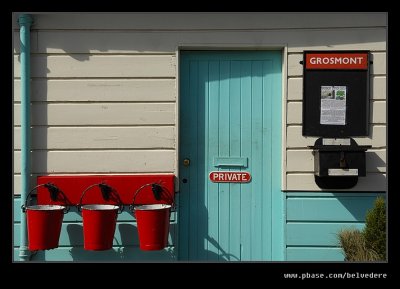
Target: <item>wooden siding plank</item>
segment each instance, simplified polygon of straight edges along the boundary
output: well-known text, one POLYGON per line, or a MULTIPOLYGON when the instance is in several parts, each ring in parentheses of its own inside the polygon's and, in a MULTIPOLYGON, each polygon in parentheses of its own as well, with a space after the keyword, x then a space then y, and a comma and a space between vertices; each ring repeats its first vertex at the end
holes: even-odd
POLYGON ((373 52, 375 53, 371 53, 371 59, 373 62, 372 66, 371 64, 370 67, 370 74, 375 75, 380 74, 378 75, 386 74, 387 69, 386 62, 387 55, 383 52, 373 52))
MULTIPOLYGON (((189 30, 204 29, 212 30, 215 29, 267 29, 333 27, 360 27, 387 26, 387 13, 382 12, 352 13, 329 12, 319 13, 308 13, 244 12, 219 13, 199 12, 174 13, 174 12, 142 12, 138 13, 62 13, 52 14, 48 13, 35 15, 35 29, 80 29, 97 30, 101 29, 170 30, 191 29, 189 30), (241 22, 236 20, 241 18, 241 22)), ((18 30, 18 24, 13 23, 13 28, 18 30)))
POLYGON ((284 194, 285 198, 294 197, 336 197, 370 197, 373 195, 377 197, 380 196, 384 198, 386 197, 386 192, 326 192, 328 191, 320 192, 297 192, 293 191, 295 192, 287 192, 284 194))
POLYGON ((355 229, 362 230, 364 227, 364 223, 286 223, 286 245, 289 246, 339 246, 338 234, 340 230, 349 229, 355 229))
POLYGON ((386 158, 387 154, 386 149, 379 150, 375 150, 371 149, 366 152, 366 169, 367 173, 381 172, 385 173, 386 171, 386 158))
MULTIPOLYGON (((113 246, 139 246, 139 240, 137 228, 137 224, 132 222, 127 222, 123 223, 117 222, 114 236, 113 241, 113 246)), ((59 242, 59 247, 66 246, 70 246, 74 247, 79 246, 83 246, 84 242, 83 229, 83 223, 63 223, 62 225, 59 242)), ((20 243, 20 224, 14 224, 13 228, 14 232, 14 246, 18 246, 20 243)), ((173 223, 170 227, 168 239, 168 246, 171 246, 175 244, 175 227, 176 227, 173 223)))
POLYGON ((375 76, 377 77, 373 77, 371 83, 371 87, 370 91, 372 92, 371 98, 375 100, 382 100, 386 99, 387 89, 386 91, 387 80, 385 76, 375 76))
MULTIPOLYGON (((372 145, 372 149, 386 147, 386 126, 380 125, 370 125, 370 137, 354 137, 358 145, 372 145)), ((306 137, 302 136, 302 126, 294 125, 290 125, 287 130, 286 144, 287 148, 299 148, 304 147, 304 148, 308 146, 313 145, 317 137, 306 137)))
POLYGON ((289 78, 288 79, 287 98, 289 101, 294 100, 302 100, 303 98, 303 78, 297 77, 293 78, 293 77, 289 78))
MULTIPOLYGON (((189 74, 189 94, 186 96, 188 103, 182 108, 187 110, 194 114, 193 116, 199 120, 197 121, 189 121, 189 119, 184 119, 181 121, 187 121, 190 126, 190 136, 186 135, 182 136, 191 138, 189 150, 190 150, 190 161, 196 164, 206 160, 199 160, 198 137, 198 125, 194 125, 197 123, 202 123, 203 121, 200 116, 196 115, 195 112, 197 109, 202 110, 199 105, 198 95, 200 89, 198 88, 204 85, 199 79, 199 60, 191 60, 189 65, 189 70, 182 71, 181 76, 184 72, 189 74)), ((203 225, 201 221, 192 216, 201 212, 203 208, 202 205, 197 203, 198 195, 202 193, 202 189, 198 185, 198 175, 201 174, 197 165, 195 165, 190 167, 189 178, 190 187, 191 189, 189 195, 189 211, 193 213, 185 216, 189 219, 189 240, 188 244, 189 248, 189 260, 191 259, 198 260, 198 256, 201 255, 203 245, 202 242, 204 237, 198 234, 199 228, 203 225)))
MULTIPOLYGON (((32 55, 31 60, 31 77, 45 77, 49 78, 58 77, 86 78, 93 77, 169 77, 175 77, 175 55, 115 55, 109 56, 101 55, 79 54, 71 55, 56 55, 52 56, 40 55, 32 55)), ((14 55, 14 76, 20 76, 20 70, 19 57, 14 55)))
POLYGON ((318 187, 315 183, 315 178, 313 173, 305 173, 299 174, 293 173, 291 174, 287 174, 286 177, 286 184, 287 182, 286 189, 288 191, 321 191, 322 189, 318 187))
MULTIPOLYGON (((157 149, 171 149, 175 148, 175 127, 163 126, 161 127, 70 127, 32 127, 31 134, 32 150, 45 149, 49 150, 72 149, 157 149)), ((14 128, 14 149, 20 149, 20 127, 14 128)))
MULTIPOLYGON (((371 59, 373 63, 370 67, 370 75, 381 75, 386 74, 386 52, 372 52, 371 55, 371 59)), ((299 62, 303 60, 303 53, 296 53, 294 54, 289 54, 288 57, 288 77, 299 77, 303 75, 303 65, 299 62)))
POLYGON ((21 208, 22 203, 20 197, 15 197, 13 201, 13 220, 14 226, 16 223, 20 223, 21 213, 22 213, 21 208))
POLYGON ((301 53, 297 53, 295 54, 288 54, 288 62, 287 60, 288 69, 287 74, 288 72, 288 77, 301 76, 303 75, 303 65, 299 64, 301 63, 299 62, 303 60, 303 54, 301 53))
MULTIPOLYGON (((358 182, 356 186, 350 189, 342 190, 336 190, 339 191, 369 191, 373 192, 380 191, 387 191, 387 185, 386 174, 380 173, 368 173, 366 177, 359 177, 358 182)), ((323 190, 315 184, 314 173, 292 173, 286 175, 287 181, 287 191, 320 191, 323 190)), ((335 189, 331 191, 336 191, 335 189)))
MULTIPOLYGON (((32 153, 32 172, 37 174, 52 173, 139 173, 161 172, 170 173, 175 171, 175 151, 171 150, 128 150, 124 151, 36 151, 32 153)), ((20 151, 14 151, 14 168, 15 172, 20 172, 20 151)))
MULTIPOLYGON (((246 196, 251 199, 250 213, 251 223, 250 227, 251 233, 251 242, 246 244, 250 246, 251 256, 248 260, 262 260, 262 230, 271 230, 270 225, 263 229, 262 216, 262 210, 265 209, 262 198, 264 186, 261 180, 264 178, 263 164, 263 151, 262 149, 265 145, 271 147, 271 145, 263 143, 263 134, 259 133, 269 127, 263 127, 263 101, 264 95, 269 96, 268 88, 263 88, 262 76, 268 74, 262 70, 262 63, 258 61, 252 61, 251 66, 251 113, 249 116, 251 120, 251 138, 243 140, 246 141, 251 140, 251 152, 250 156, 251 172, 253 180, 251 182, 251 196, 246 196)), ((270 195, 268 193, 268 198, 265 202, 271 202, 270 195)), ((272 117, 267 113, 265 113, 265 117, 272 117)), ((270 175, 266 178, 267 183, 270 175)), ((242 258, 241 260, 247 260, 242 258)), ((267 217, 269 220, 270 216, 267 217)))
POLYGON ((292 148, 299 148, 314 145, 315 141, 318 137, 313 137, 303 136, 302 133, 302 126, 300 125, 291 125, 287 127, 286 132, 286 147, 287 149, 292 148))
MULTIPOLYGON (((219 86, 219 129, 218 156, 230 156, 230 118, 232 117, 230 114, 230 93, 231 63, 234 61, 228 61, 220 61, 219 86)), ((219 221, 218 232, 218 239, 220 254, 227 252, 231 253, 230 248, 230 237, 229 235, 231 226, 230 213, 230 183, 219 183, 218 200, 218 217, 219 221)), ((219 256, 219 260, 230 260, 231 256, 219 256)), ((237 127, 239 130, 240 126, 237 127)))
POLYGON ((287 160, 286 165, 286 169, 287 173, 294 172, 314 172, 314 157, 312 153, 312 150, 287 150, 286 157, 287 160))
MULTIPOLYGON (((196 31, 182 31, 185 27, 180 30, 164 32, 156 31, 113 31, 67 30, 59 31, 39 30, 37 35, 38 39, 38 53, 88 53, 92 54, 101 53, 173 53, 179 43, 219 43, 264 45, 282 43, 288 43, 288 52, 300 52, 308 50, 362 49, 376 51, 385 51, 386 29, 381 27, 337 29, 333 28, 303 29, 296 28, 296 30, 287 29, 273 30, 251 30, 243 31, 243 27, 238 30, 222 31, 218 30, 196 31)), ((16 46, 15 52, 19 52, 19 46, 16 46)))
MULTIPOLYGON (((40 79, 34 78, 31 83, 31 101, 45 101, 49 102, 66 101, 77 101, 82 102, 95 101, 99 102, 104 101, 113 101, 136 102, 144 101, 148 102, 169 101, 176 101, 176 96, 175 79, 106 79, 102 80, 92 79, 72 79, 68 80, 58 79, 40 79)), ((20 79, 14 79, 14 101, 20 101, 20 79)))
MULTIPOLYGON (((286 187, 286 179, 283 178, 286 174, 285 169, 286 164, 285 154, 281 151, 286 142, 284 135, 286 131, 286 122, 282 119, 282 115, 285 115, 286 111, 281 110, 286 108, 286 103, 279 97, 271 96, 271 103, 272 128, 271 132, 272 144, 271 157, 272 161, 270 166, 271 176, 271 202, 269 205, 272 218, 271 219, 271 232, 270 239, 272 244, 271 249, 271 260, 285 260, 285 244, 284 237, 285 233, 284 224, 286 220, 285 205, 285 194, 281 193, 282 187, 286 187)), ((277 83, 282 79, 282 75, 285 75, 285 69, 282 67, 286 60, 281 59, 278 61, 274 61, 273 66, 274 73, 272 79, 271 78, 272 83, 277 83)), ((283 95, 284 84, 277 87, 276 95, 283 95)))
MULTIPOLYGON (((378 100, 386 100, 386 76, 375 76, 371 77, 370 90, 371 94, 369 99, 378 100)), ((303 100, 303 78, 299 77, 289 77, 288 80, 288 100, 290 101, 295 100, 293 101, 303 100)))
MULTIPOLYGON (((30 48, 31 53, 37 53, 38 51, 38 31, 31 31, 30 34, 30 48)), ((20 52, 20 38, 19 31, 17 31, 13 33, 13 52, 19 54, 20 52)))
POLYGON ((386 51, 386 35, 385 37, 386 29, 384 28, 378 28, 373 30, 368 28, 358 29, 347 28, 341 29, 325 29, 318 27, 318 29, 312 30, 305 30, 301 31, 295 30, 289 30, 287 34, 289 34, 289 31, 293 33, 292 35, 285 35, 283 39, 279 42, 285 41, 288 45, 288 53, 302 52, 305 50, 359 50, 382 51, 386 51), (368 36, 367 33, 373 33, 368 36))
MULTIPOLYGON (((370 101, 370 119, 373 124, 382 124, 386 123, 386 101, 370 101)), ((302 124, 302 102, 288 102, 287 107, 287 124, 302 124)))
POLYGON ((352 189, 350 190, 367 191, 387 191, 387 183, 386 174, 381 173, 367 173, 367 177, 360 177, 356 186, 352 189))
MULTIPOLYGON (((219 91, 220 79, 219 75, 220 71, 220 64, 218 60, 212 60, 208 62, 209 66, 208 79, 209 79, 208 106, 208 115, 206 112, 206 117, 208 116, 207 130, 205 135, 206 142, 208 142, 208 153, 205 160, 210 168, 210 163, 206 160, 211 156, 217 156, 219 147, 219 137, 218 139, 219 131, 219 91)), ((219 184, 210 182, 208 180, 208 187, 206 192, 207 196, 207 201, 208 219, 202 220, 208 224, 207 249, 207 261, 218 261, 221 253, 218 245, 218 241, 212 243, 212 240, 219 240, 219 192, 219 184)))
MULTIPOLYGON (((52 250, 39 251, 32 257, 32 261, 70 261, 99 262, 99 261, 108 262, 117 261, 122 262, 126 261, 133 262, 167 262, 176 261, 176 256, 175 247, 166 247, 165 249, 158 251, 142 251, 136 246, 127 246, 125 247, 113 247, 112 249, 104 251, 88 251, 83 249, 83 247, 62 247, 52 250)), ((14 248, 14 260, 19 262, 18 252, 19 254, 18 248, 14 248)))
POLYGON ((20 261, 19 252, 19 248, 13 248, 13 261, 20 261))
MULTIPOLYGON (((19 174, 14 174, 13 177, 13 191, 15 195, 20 195, 21 193, 21 175, 19 174)), ((30 179, 30 187, 32 188, 37 185, 36 180, 37 175, 35 174, 33 174, 30 179)), ((14 172, 15 170, 15 162, 18 161, 19 163, 20 159, 18 157, 18 160, 14 160, 14 172)), ((16 164, 18 165, 19 168, 20 166, 20 164, 16 164)))
MULTIPOLYGON (((197 171, 201 175, 190 175, 191 179, 195 178, 197 184, 197 188, 190 185, 190 193, 197 189, 196 193, 197 197, 197 205, 196 209, 197 220, 205 220, 198 222, 197 227, 197 252, 196 250, 197 260, 207 260, 207 254, 204 253, 207 249, 209 240, 203 236, 208 236, 208 212, 207 208, 208 196, 204 190, 207 186, 208 178, 207 174, 203 175, 199 172, 205 172, 209 164, 206 160, 208 156, 208 139, 202 136, 201 134, 208 135, 208 111, 209 85, 210 81, 209 74, 209 60, 199 60, 198 72, 199 76, 197 85, 203 86, 205 88, 198 90, 197 101, 197 106, 195 106, 197 113, 192 116, 190 121, 188 121, 189 128, 192 123, 197 123, 197 134, 195 137, 189 134, 187 138, 189 138, 189 142, 196 140, 197 150, 197 171)), ((182 219, 189 215, 180 210, 182 219)), ((190 106, 182 102, 182 110, 190 106)), ((196 219, 192 218, 191 221, 193 225, 196 219)), ((186 101, 191 102, 191 98, 186 98, 186 101)), ((181 120, 186 123, 186 117, 181 120)), ((185 74, 184 69, 181 74, 185 74)), ((187 131, 182 128, 182 132, 187 131)), ((194 170, 192 167, 190 171, 194 170)), ((181 209, 184 205, 182 203, 181 209)), ((181 154, 183 157, 185 154, 181 154)), ((182 228, 180 224, 179 228, 182 228)), ((189 237, 189 243, 191 238, 189 237)))
MULTIPOLYGON (((79 104, 49 104, 37 103, 32 105, 31 118, 33 126, 38 125, 66 125, 70 126, 77 125, 82 126, 91 125, 175 125, 175 103, 101 103, 79 104)), ((20 125, 20 104, 14 104, 14 125, 20 125)))
MULTIPOLYGON (((286 171, 290 173, 291 172, 314 172, 314 157, 311 150, 287 150, 287 166, 286 171)), ((366 166, 367 172, 386 172, 386 150, 372 150, 374 149, 366 151, 366 166)))
POLYGON ((376 199, 376 195, 372 195, 369 197, 358 197, 354 196, 346 197, 328 197, 324 198, 318 197, 287 197, 287 207, 286 211, 287 217, 287 221, 305 221, 310 222, 314 221, 345 222, 361 222, 365 221, 365 215, 368 209, 373 208, 373 203, 376 199))
MULTIPOLYGON (((252 132, 251 121, 252 109, 251 102, 249 101, 247 96, 251 95, 251 62, 247 61, 243 61, 241 64, 241 81, 240 85, 241 93, 241 129, 241 144, 240 144, 242 156, 252 156, 252 144, 246 140, 252 139, 252 132)), ((250 245, 252 238, 252 222, 254 221, 251 217, 252 207, 254 202, 247 192, 250 192, 243 186, 241 186, 240 203, 241 203, 240 218, 240 235, 241 247, 240 254, 241 260, 252 260, 252 249, 250 245)), ((250 157, 249 162, 251 163, 252 159, 250 157)), ((252 186, 251 182, 249 185, 252 186)))
POLYGON ((344 261, 344 256, 342 252, 341 248, 335 248, 327 247, 323 248, 308 247, 310 248, 302 247, 288 247, 287 250, 287 261, 322 261, 326 262, 333 261, 344 261))
POLYGON ((302 124, 302 103, 300 102, 288 102, 287 105, 287 124, 302 124))
MULTIPOLYGON (((230 94, 229 107, 231 117, 229 119, 229 133, 230 143, 229 154, 232 156, 241 156, 241 86, 241 61, 231 61, 231 73, 229 87, 230 94)), ((229 252, 234 256, 241 256, 241 237, 240 239, 241 230, 240 226, 241 220, 241 216, 239 212, 241 211, 241 185, 232 183, 229 186, 229 218, 230 222, 229 229, 229 252)), ((229 260, 235 260, 235 258, 229 256, 229 260)))
POLYGON ((370 102, 370 120, 372 114, 372 123, 377 124, 385 124, 387 115, 386 114, 386 108, 387 106, 386 101, 374 101, 370 102))

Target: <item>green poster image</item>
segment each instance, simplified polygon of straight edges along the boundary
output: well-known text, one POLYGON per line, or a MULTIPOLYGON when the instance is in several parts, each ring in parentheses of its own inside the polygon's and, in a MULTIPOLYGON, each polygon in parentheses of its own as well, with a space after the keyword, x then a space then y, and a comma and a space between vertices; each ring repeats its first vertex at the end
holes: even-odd
POLYGON ((346 86, 334 86, 334 92, 336 101, 337 100, 344 100, 345 102, 346 98, 346 86))

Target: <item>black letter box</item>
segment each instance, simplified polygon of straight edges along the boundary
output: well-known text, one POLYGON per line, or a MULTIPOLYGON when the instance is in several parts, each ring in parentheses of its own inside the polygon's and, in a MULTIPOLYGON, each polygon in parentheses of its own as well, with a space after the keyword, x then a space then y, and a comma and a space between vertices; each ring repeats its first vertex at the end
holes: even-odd
POLYGON ((372 146, 360 146, 351 138, 338 139, 330 138, 318 138, 313 146, 309 147, 313 149, 314 159, 314 168, 315 180, 318 186, 322 188, 326 188, 341 189, 350 188, 356 185, 359 176, 366 176, 366 170, 365 151, 372 146))

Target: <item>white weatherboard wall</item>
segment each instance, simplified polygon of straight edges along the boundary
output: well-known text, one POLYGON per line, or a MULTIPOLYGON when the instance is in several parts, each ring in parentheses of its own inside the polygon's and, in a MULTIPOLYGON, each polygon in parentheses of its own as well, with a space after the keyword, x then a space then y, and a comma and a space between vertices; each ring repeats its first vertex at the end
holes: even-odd
MULTIPOLYGON (((176 173, 177 66, 176 51, 178 47, 243 47, 256 49, 262 47, 287 47, 287 52, 284 56, 287 72, 286 91, 283 104, 286 115, 283 130, 284 138, 283 163, 283 190, 294 191, 320 190, 314 183, 312 153, 306 146, 313 145, 315 138, 301 136, 302 106, 302 67, 299 63, 303 50, 350 50, 355 49, 370 50, 372 54, 370 136, 356 139, 359 144, 369 144, 373 146, 367 153, 367 177, 359 179, 359 184, 351 190, 372 191, 386 191, 386 13, 162 13, 90 14, 68 13, 52 14, 34 14, 35 23, 32 27, 32 144, 33 174, 132 173, 176 173)), ((14 20, 14 103, 15 193, 19 195, 20 185, 19 155, 20 147, 19 124, 20 83, 19 78, 19 47, 18 26, 14 20)))
MULTIPOLYGON (((289 191, 285 195, 285 260, 344 260, 333 236, 339 228, 353 224, 362 227, 366 209, 371 207, 377 192, 386 192, 386 49, 387 13, 117 13, 58 13, 54 14, 33 14, 34 24, 31 31, 32 119, 32 187, 36 184, 35 176, 45 174, 106 174, 177 173, 178 97, 178 49, 282 49, 283 61, 283 95, 275 96, 282 98, 283 114, 282 139, 282 191, 289 191), (305 50, 370 50, 372 59, 370 97, 370 136, 355 138, 359 145, 373 145, 367 153, 367 177, 360 178, 357 186, 348 191, 362 191, 371 193, 339 194, 323 191, 315 185, 313 173, 313 156, 307 146, 314 145, 315 137, 302 137, 302 66, 299 62, 305 50)), ((80 249, 83 240, 70 241, 68 233, 62 233, 63 248, 46 252, 41 258, 48 260, 76 260, 132 258, 175 259, 172 253, 165 256, 144 254, 142 258, 136 244, 121 251, 118 244, 109 255, 89 255, 80 249)), ((14 194, 20 194, 20 128, 19 29, 15 15, 14 20, 14 194)), ((118 227, 118 236, 128 230, 118 227)), ((65 224, 74 229, 79 223, 65 224)), ((15 210, 17 223, 20 212, 15 210)), ((21 207, 17 198, 15 208, 21 207)), ((18 222, 13 228, 19 231, 18 222)))

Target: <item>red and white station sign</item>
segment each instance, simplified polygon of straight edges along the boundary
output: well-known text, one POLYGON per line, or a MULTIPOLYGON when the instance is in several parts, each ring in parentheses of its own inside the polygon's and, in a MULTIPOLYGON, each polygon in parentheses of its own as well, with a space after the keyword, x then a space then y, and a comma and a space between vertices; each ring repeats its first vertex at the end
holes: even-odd
POLYGON ((209 177, 212 182, 219 183, 245 183, 250 182, 251 178, 250 174, 251 173, 238 171, 239 172, 227 171, 214 171, 210 172, 209 177))
POLYGON ((306 69, 368 69, 368 53, 306 53, 306 69))

